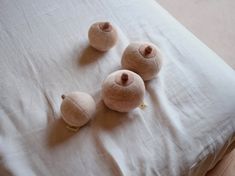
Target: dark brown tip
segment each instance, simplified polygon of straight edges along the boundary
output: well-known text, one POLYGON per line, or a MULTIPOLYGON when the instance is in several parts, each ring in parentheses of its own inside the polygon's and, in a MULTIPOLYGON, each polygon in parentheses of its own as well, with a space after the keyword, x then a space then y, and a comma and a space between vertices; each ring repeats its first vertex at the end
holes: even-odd
POLYGON ((100 24, 100 28, 102 31, 109 32, 112 30, 112 26, 109 22, 105 22, 100 24))
POLYGON ((121 80, 124 85, 128 80, 128 74, 124 73, 121 75, 121 80))
POLYGON ((109 28, 110 27, 110 23, 109 22, 105 22, 103 25, 103 28, 104 30, 109 28))
POLYGON ((64 94, 60 96, 62 97, 60 98, 65 99, 66 96, 64 94))
POLYGON ((150 45, 146 47, 144 51, 144 54, 147 55, 151 53, 153 49, 150 45))

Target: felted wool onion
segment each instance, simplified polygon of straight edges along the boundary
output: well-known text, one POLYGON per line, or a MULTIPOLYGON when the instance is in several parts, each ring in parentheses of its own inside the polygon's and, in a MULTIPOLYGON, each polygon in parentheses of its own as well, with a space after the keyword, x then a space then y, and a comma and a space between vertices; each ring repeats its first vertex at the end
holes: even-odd
POLYGON ((135 73, 131 71, 127 70, 120 70, 110 74, 104 81, 102 87, 102 98, 106 106, 111 109, 120 112, 127 112, 137 107, 142 103, 144 96, 145 90, 145 86, 143 81, 141 77, 135 73))
POLYGON ((63 120, 70 126, 72 127, 76 127, 78 128, 86 124, 92 117, 95 112, 96 106, 95 102, 91 96, 89 94, 81 92, 73 92, 62 96, 63 101, 62 102, 61 107, 60 107, 63 120))
POLYGON ((116 43, 118 38, 118 35, 116 30, 115 27, 108 22, 98 22, 93 24, 92 24, 89 30, 88 35, 90 45, 96 49, 102 51, 106 51, 113 47, 116 43))
POLYGON ((162 64, 162 56, 159 48, 153 44, 151 43, 132 43, 128 45, 128 46, 125 50, 122 57, 121 64, 124 69, 132 70, 134 72, 140 75, 144 81, 150 80, 154 78, 159 72, 161 68, 162 64))

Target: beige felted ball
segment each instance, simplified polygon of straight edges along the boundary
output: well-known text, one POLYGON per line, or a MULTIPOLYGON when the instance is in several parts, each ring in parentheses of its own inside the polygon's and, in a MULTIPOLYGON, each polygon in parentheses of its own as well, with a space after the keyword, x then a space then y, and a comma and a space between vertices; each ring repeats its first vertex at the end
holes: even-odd
POLYGON ((80 127, 84 125, 91 119, 94 114, 96 109, 96 105, 94 100, 93 99, 89 94, 82 92, 74 92, 63 95, 62 96, 62 102, 61 107, 60 107, 63 120, 70 126, 79 128, 80 127))
POLYGON ((123 69, 127 69, 132 71, 140 75, 144 81, 150 80, 154 78, 159 72, 162 66, 162 55, 160 49, 155 45, 151 43, 145 43, 147 42, 143 43, 133 43, 129 44, 127 48, 125 50, 122 56, 121 63, 123 69))
POLYGON ((113 47, 116 43, 118 38, 118 35, 116 30, 114 26, 109 22, 98 22, 93 24, 92 24, 89 30, 88 35, 90 45, 94 48, 100 51, 106 51, 113 47))
POLYGON ((142 103, 144 96, 145 90, 145 86, 143 81, 141 77, 135 73, 131 71, 127 70, 120 70, 110 74, 104 81, 102 87, 102 98, 106 106, 111 109, 120 112, 127 112, 132 110, 137 107, 142 103))

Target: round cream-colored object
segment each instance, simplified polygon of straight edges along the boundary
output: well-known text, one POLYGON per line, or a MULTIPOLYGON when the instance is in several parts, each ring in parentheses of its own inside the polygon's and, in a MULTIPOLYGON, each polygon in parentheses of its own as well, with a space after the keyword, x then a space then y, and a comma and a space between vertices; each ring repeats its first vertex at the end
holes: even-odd
POLYGON ((113 47, 116 43, 118 38, 118 36, 117 32, 115 28, 111 23, 107 22, 99 22, 92 24, 89 30, 88 35, 90 45, 96 49, 100 51, 106 51, 113 47))
POLYGON ((145 86, 143 81, 141 77, 135 73, 131 71, 127 70, 120 70, 110 74, 104 81, 102 87, 102 98, 106 106, 111 109, 116 111, 123 112, 127 112, 137 107, 142 103, 144 96, 145 90, 145 86))
POLYGON ((154 78, 159 72, 161 68, 162 64, 162 56, 159 48, 155 45, 151 43, 132 43, 128 45, 128 46, 125 50, 122 57, 121 64, 123 68, 123 69, 127 69, 132 71, 140 75, 144 81, 150 80, 154 78))
POLYGON ((63 100, 60 108, 61 110, 63 120, 70 126, 75 127, 80 127, 84 125, 91 119, 94 114, 96 109, 96 105, 94 100, 93 99, 89 94, 82 92, 73 92, 61 96, 63 100))

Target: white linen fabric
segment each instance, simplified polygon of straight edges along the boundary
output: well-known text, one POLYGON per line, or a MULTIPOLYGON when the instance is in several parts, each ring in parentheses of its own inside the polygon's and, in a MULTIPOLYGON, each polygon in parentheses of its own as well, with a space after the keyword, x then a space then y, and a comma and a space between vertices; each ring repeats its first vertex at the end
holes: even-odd
POLYGON ((150 176, 155 175, 165 176, 204 175, 224 154, 234 140, 235 122, 235 75, 233 70, 228 66, 215 54, 183 27, 153 0, 120 0, 116 1, 102 0, 93 1, 71 0, 64 1, 60 0, 0 0, 0 171, 1 175, 32 176, 36 175, 55 176, 68 176, 78 175, 97 176, 122 175, 129 176, 146 175, 150 176), (152 81, 146 82, 146 89, 145 102, 148 106, 143 110, 138 108, 129 113, 117 113, 106 108, 101 101, 100 95, 102 82, 108 74, 120 68, 121 55, 127 45, 133 41, 149 41, 159 46, 164 54, 165 58, 163 68, 158 77, 152 81), (95 98, 97 105, 97 113, 91 122, 76 133, 68 131, 60 117, 60 95, 72 91, 84 91, 91 94, 95 98), (107 20, 118 25, 119 40, 116 46, 106 53, 101 53, 89 47, 88 43, 87 34, 89 27, 93 22, 107 20))

